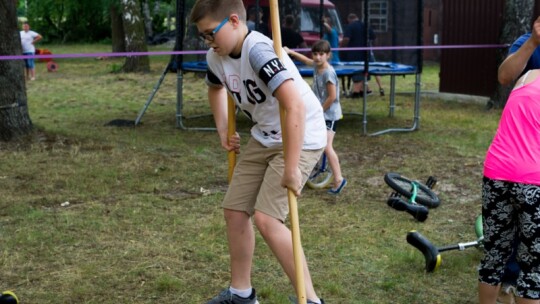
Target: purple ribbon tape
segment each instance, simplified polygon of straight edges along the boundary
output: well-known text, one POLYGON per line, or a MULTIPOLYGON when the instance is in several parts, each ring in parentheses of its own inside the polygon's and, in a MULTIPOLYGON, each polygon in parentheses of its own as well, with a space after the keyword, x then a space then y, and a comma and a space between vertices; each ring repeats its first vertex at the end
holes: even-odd
MULTIPOLYGON (((195 51, 166 51, 144 52, 126 52, 104 53, 87 53, 65 54, 32 55, 0 55, 0 61, 5 60, 17 60, 33 58, 34 59, 74 58, 111 57, 149 56, 172 55, 183 55, 206 54, 208 50, 197 50, 195 51)), ((479 45, 435 45, 413 46, 390 46, 368 47, 352 47, 336 48, 336 50, 343 51, 384 50, 406 50, 429 49, 446 49, 497 48, 505 48, 509 47, 509 44, 481 44, 479 45)), ((301 49, 295 49, 298 51, 310 51, 309 47, 301 49)))

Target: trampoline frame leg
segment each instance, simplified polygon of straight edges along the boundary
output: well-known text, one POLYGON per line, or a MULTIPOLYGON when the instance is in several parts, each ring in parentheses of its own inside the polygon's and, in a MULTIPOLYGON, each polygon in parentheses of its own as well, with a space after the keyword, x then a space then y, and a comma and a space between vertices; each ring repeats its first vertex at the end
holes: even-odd
MULTIPOLYGON (((188 131, 215 131, 218 129, 211 127, 188 127, 183 124, 183 118, 188 118, 183 116, 183 74, 181 70, 178 70, 177 77, 177 94, 176 117, 176 127, 188 131)), ((213 114, 206 114, 190 117, 191 118, 207 116, 213 114)))
MULTIPOLYGON (((410 132, 419 129, 420 125, 420 100, 421 78, 421 73, 415 73, 415 85, 414 108, 413 125, 409 128, 391 128, 383 130, 368 134, 367 131, 367 100, 364 96, 364 108, 363 115, 364 113, 363 124, 363 134, 370 136, 376 136, 384 134, 391 132, 410 132)), ((390 117, 394 117, 395 101, 395 75, 392 75, 391 82, 391 91, 389 115, 390 117)))

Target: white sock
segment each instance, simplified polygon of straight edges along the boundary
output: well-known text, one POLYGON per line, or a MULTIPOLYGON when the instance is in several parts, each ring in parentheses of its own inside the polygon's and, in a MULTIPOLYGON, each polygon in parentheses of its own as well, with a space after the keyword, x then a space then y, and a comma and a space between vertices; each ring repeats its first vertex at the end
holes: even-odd
POLYGON ((251 295, 252 291, 252 289, 251 287, 247 289, 242 290, 236 289, 231 286, 230 285, 229 289, 231 293, 239 296, 243 298, 247 298, 251 295))

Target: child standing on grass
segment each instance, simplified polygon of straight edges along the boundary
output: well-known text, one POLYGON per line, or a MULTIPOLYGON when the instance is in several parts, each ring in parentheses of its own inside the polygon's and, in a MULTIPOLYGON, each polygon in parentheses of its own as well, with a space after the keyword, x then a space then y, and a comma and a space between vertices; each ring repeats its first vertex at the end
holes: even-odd
MULTIPOLYGON (((280 61, 273 48, 273 42, 261 33, 249 31, 246 25, 246 12, 241 0, 197 0, 189 17, 196 25, 201 37, 211 48, 207 54, 208 69, 206 79, 209 100, 222 146, 227 151, 240 152, 240 139, 238 134, 228 137, 227 132, 227 92, 233 96, 237 107, 253 121, 250 138, 236 166, 227 192, 222 203, 229 246, 231 279, 230 286, 207 303, 258 304, 256 293, 251 284, 251 274, 255 243, 255 235, 252 220, 293 284, 296 280, 291 232, 284 223, 288 214, 287 188, 299 195, 308 175, 320 157, 326 143, 326 135, 323 111, 316 97, 302 78, 291 59, 286 56, 280 61), (279 106, 286 112, 281 130, 279 106), (283 144, 287 149, 287 159, 283 157, 283 144), (282 132, 287 134, 286 141, 282 143, 282 132)), ((306 296, 309 303, 324 303, 315 292, 305 258, 302 252, 306 296)))
POLYGON ((314 79, 312 88, 317 97, 322 105, 327 128, 327 144, 325 149, 325 153, 327 157, 334 176, 334 187, 328 190, 328 194, 338 195, 347 184, 347 180, 342 175, 338 156, 333 147, 333 141, 335 134, 337 121, 342 118, 342 111, 339 99, 339 84, 337 75, 334 69, 329 63, 331 56, 331 47, 328 41, 324 40, 318 40, 311 48, 313 59, 307 57, 285 47, 286 52, 303 63, 314 67, 314 79))
MULTIPOLYGON (((30 26, 28 22, 23 22, 23 29, 20 33, 21 42, 23 53, 23 55, 31 56, 35 55, 35 48, 34 44, 41 40, 42 36, 34 31, 30 30, 30 26)), ((31 81, 35 80, 35 63, 33 58, 24 59, 25 65, 25 71, 26 79, 31 81)))

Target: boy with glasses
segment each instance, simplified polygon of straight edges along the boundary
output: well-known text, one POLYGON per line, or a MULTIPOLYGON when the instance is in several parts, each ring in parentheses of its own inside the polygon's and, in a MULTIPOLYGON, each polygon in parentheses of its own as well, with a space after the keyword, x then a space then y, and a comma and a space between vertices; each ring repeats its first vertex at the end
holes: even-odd
MULTIPOLYGON (((287 188, 298 196, 312 169, 318 160, 326 144, 326 128, 321 105, 309 86, 302 78, 291 59, 285 56, 280 61, 273 48, 273 42, 261 33, 249 31, 246 25, 246 12, 241 0, 198 0, 193 7, 190 19, 196 25, 201 37, 211 47, 207 54, 208 69, 206 79, 209 100, 222 146, 227 151, 240 152, 240 138, 238 134, 228 137, 227 132, 227 92, 233 96, 237 107, 253 122, 250 138, 235 168, 231 182, 222 204, 226 225, 229 248, 231 276, 230 286, 207 303, 258 304, 256 293, 251 284, 251 271, 255 245, 255 234, 251 219, 281 265, 291 282, 296 282, 291 233, 284 223, 288 214, 287 188), (280 107, 285 111, 284 120, 280 123, 280 107), (287 159, 283 157, 283 145, 287 146, 287 159), (282 141, 282 132, 287 134, 285 142, 282 141)), ((315 293, 305 258, 302 253, 306 295, 309 303, 324 303, 315 293)))

